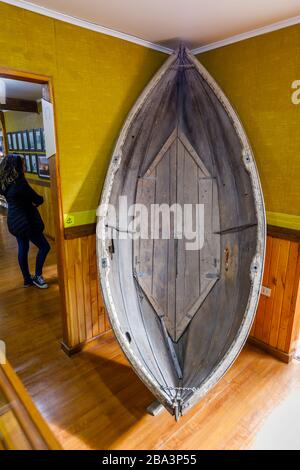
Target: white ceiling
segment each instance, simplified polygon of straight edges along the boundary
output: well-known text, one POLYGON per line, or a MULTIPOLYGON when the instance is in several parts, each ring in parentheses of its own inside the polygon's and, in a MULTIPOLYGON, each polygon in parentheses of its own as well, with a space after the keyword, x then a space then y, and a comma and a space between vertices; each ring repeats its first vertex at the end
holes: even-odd
POLYGON ((14 98, 28 100, 37 100, 42 98, 42 85, 40 84, 16 80, 11 79, 1 78, 1 81, 4 82, 5 86, 6 93, 6 97, 10 98, 14 98))
POLYGON ((290 18, 300 14, 300 0, 83 0, 32 0, 28 2, 15 2, 20 3, 29 3, 37 5, 84 20, 155 43, 173 46, 177 37, 189 41, 193 47, 204 45, 290 18))

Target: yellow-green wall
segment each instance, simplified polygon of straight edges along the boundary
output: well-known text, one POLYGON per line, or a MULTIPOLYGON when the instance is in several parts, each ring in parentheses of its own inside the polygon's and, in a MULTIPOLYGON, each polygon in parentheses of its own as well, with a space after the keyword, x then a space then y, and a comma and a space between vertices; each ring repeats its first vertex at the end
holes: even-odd
POLYGON ((291 99, 292 91, 291 85, 294 80, 300 80, 300 24, 246 40, 201 54, 197 57, 218 82, 236 109, 242 121, 254 151, 261 179, 266 204, 268 223, 300 229, 300 105, 293 104, 291 99))
MULTIPOLYGON (((2 3, 0 3, 0 66, 53 76, 62 183, 63 206, 64 212, 73 215, 70 219, 74 225, 93 221, 106 171, 115 140, 127 113, 154 73, 166 59, 166 55, 128 42, 81 28, 2 3)), ((300 105, 291 104, 292 81, 300 78, 300 24, 200 54, 198 57, 219 83, 240 115, 254 150, 262 182, 269 222, 279 225, 300 228, 300 105)))
POLYGON ((145 86, 167 57, 165 54, 125 41, 75 26, 27 11, 4 3, 0 3, 0 66, 53 76, 61 170, 63 205, 64 212, 75 214, 74 224, 93 221, 106 171, 114 143, 127 113, 145 86))

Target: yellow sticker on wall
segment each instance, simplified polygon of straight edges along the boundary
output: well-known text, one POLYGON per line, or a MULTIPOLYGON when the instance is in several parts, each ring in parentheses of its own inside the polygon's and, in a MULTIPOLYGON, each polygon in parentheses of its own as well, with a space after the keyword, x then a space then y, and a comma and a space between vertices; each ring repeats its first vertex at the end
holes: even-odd
POLYGON ((75 223, 75 218, 74 216, 69 214, 65 214, 64 217, 64 226, 67 227, 73 226, 75 223))

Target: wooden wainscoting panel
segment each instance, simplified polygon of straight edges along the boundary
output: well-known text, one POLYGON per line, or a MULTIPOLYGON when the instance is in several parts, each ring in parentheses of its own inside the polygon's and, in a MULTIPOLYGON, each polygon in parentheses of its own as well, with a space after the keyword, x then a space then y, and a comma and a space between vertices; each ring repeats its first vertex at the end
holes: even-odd
POLYGON ((293 293, 291 301, 291 306, 286 338, 285 350, 293 351, 297 349, 298 345, 299 338, 300 332, 300 243, 298 243, 298 254, 297 265, 295 274, 294 279, 294 286, 293 293))
POLYGON ((91 295, 90 274, 91 270, 90 269, 90 249, 89 240, 82 243, 82 239, 80 238, 81 249, 82 267, 82 272, 83 294, 84 311, 85 317, 85 331, 86 339, 90 340, 93 336, 92 321, 92 304, 91 295))
POLYGON ((272 315, 274 304, 276 288, 277 280, 277 273, 279 261, 280 249, 280 240, 276 238, 277 239, 273 239, 271 255, 270 268, 268 279, 265 287, 271 288, 271 296, 266 298, 265 314, 264 319, 263 327, 262 336, 261 340, 266 343, 270 342, 269 341, 271 324, 272 320, 272 315))
POLYGON ((91 224, 86 224, 72 227, 64 228, 64 235, 65 239, 69 239, 78 238, 86 236, 95 234, 96 232, 96 223, 89 223, 91 224))
POLYGON ((287 268, 289 254, 290 248, 290 242, 285 240, 280 240, 280 250, 277 270, 276 285, 273 308, 271 325, 270 326, 270 334, 268 343, 273 347, 277 347, 278 336, 279 332, 280 322, 282 311, 282 307, 286 284, 287 268))
POLYGON ((66 266, 67 301, 68 309, 68 342, 64 345, 68 348, 68 352, 72 352, 72 348, 79 350, 81 346, 109 330, 110 326, 107 320, 103 301, 99 286, 97 271, 96 242, 96 236, 94 234, 83 237, 67 239, 65 240, 66 266))
POLYGON ((76 241, 76 240, 65 243, 65 266, 66 264, 65 275, 66 298, 67 308, 66 307, 67 315, 67 329, 65 337, 64 335, 64 340, 67 346, 71 347, 79 344, 78 322, 77 315, 76 283, 75 274, 74 258, 73 245, 76 241))
MULTIPOLYGON (((251 335, 256 337, 256 338, 262 339, 264 320, 265 316, 266 304, 266 296, 261 296, 258 306, 255 320, 251 331, 251 335)), ((269 237, 268 236, 266 246, 266 251, 264 271, 263 280, 263 285, 266 286, 268 282, 271 262, 272 242, 273 238, 269 237)))
POLYGON ((263 280, 263 286, 267 287, 271 289, 271 293, 270 297, 263 295, 260 296, 256 317, 250 335, 250 339, 254 340, 257 345, 261 344, 265 350, 269 348, 269 352, 278 357, 285 358, 285 362, 291 358, 299 335, 300 323, 300 291, 299 287, 300 271, 300 256, 299 252, 300 242, 294 231, 291 232, 282 230, 271 231, 267 238, 265 266, 263 280))
POLYGON ((27 179, 32 188, 39 194, 44 198, 44 203, 38 208, 44 222, 45 228, 45 234, 54 240, 55 238, 55 222, 54 215, 52 198, 50 184, 49 180, 40 180, 27 177, 27 179))
POLYGON ((87 340, 85 317, 86 318, 85 308, 84 295, 83 265, 83 260, 81 247, 82 243, 82 239, 78 238, 73 241, 72 257, 74 261, 75 277, 76 290, 77 310, 78 331, 79 337, 79 342, 81 343, 87 340))
POLYGON ((100 330, 99 319, 98 285, 97 273, 96 256, 96 251, 95 236, 91 235, 87 237, 87 241, 89 248, 89 253, 90 277, 91 299, 91 312, 92 332, 92 336, 96 336, 100 330))
POLYGON ((285 283, 284 295, 281 314, 280 323, 278 331, 277 348, 281 350, 285 351, 289 349, 289 345, 286 345, 287 341, 288 331, 291 327, 293 323, 294 316, 293 312, 296 310, 293 307, 293 302, 295 302, 295 296, 297 296, 297 284, 293 281, 298 277, 299 279, 299 273, 297 273, 297 264, 298 258, 299 244, 295 242, 290 242, 289 256, 287 269, 285 283))
MULTIPOLYGON (((286 362, 290 360, 298 337, 300 326, 300 296, 299 292, 300 262, 299 250, 300 242, 294 232, 289 240, 289 234, 282 231, 277 231, 267 236, 265 267, 263 279, 263 285, 271 289, 270 297, 261 295, 259 302, 256 316, 251 330, 250 337, 254 342, 286 362)), ((92 228, 88 227, 77 231, 65 233, 64 245, 65 257, 65 289, 67 301, 67 332, 64 336, 63 348, 70 354, 83 349, 84 345, 109 330, 110 326, 99 286, 97 273, 96 234, 91 232, 92 228)))

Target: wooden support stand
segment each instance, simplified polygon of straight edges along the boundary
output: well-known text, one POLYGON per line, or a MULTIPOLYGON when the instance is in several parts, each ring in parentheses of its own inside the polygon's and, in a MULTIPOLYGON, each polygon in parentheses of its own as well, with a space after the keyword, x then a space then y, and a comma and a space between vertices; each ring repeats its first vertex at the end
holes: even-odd
POLYGON ((157 400, 154 400, 147 408, 147 413, 153 416, 156 416, 162 413, 164 410, 165 409, 163 405, 157 400))

